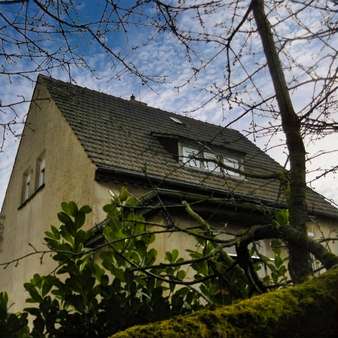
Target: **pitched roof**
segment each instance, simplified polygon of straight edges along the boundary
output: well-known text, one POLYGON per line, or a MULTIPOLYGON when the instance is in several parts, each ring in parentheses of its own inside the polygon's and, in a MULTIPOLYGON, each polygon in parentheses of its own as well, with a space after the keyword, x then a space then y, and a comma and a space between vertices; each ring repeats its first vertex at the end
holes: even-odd
MULTIPOLYGON (((51 96, 78 138, 89 157, 98 169, 122 170, 141 175, 146 171, 147 175, 165 178, 173 181, 230 192, 235 196, 243 196, 269 203, 284 203, 279 184, 277 180, 265 180, 254 178, 239 179, 227 178, 183 166, 173 152, 171 152, 161 140, 175 140, 188 143, 203 144, 220 152, 231 152, 244 157, 244 170, 252 173, 263 174, 278 172, 283 170, 281 166, 236 130, 218 126, 148 106, 137 101, 130 101, 40 75, 38 81, 45 84, 51 96), (178 119, 184 124, 175 123, 171 117, 178 119)), ((307 195, 307 202, 310 213, 338 218, 338 211, 319 194, 308 188, 307 195)))

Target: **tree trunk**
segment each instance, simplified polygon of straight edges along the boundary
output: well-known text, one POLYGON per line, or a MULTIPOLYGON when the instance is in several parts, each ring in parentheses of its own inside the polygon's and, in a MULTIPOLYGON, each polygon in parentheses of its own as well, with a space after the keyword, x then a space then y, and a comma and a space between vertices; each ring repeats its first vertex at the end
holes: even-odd
MULTIPOLYGON (((273 38, 271 27, 265 13, 263 0, 253 0, 251 5, 259 34, 261 38, 270 73, 273 83, 280 112, 282 127, 286 137, 286 141, 289 153, 290 165, 290 189, 288 199, 288 204, 290 219, 290 224, 302 234, 304 238, 304 243, 307 243, 307 235, 306 226, 307 214, 305 196, 306 187, 305 174, 305 149, 300 130, 300 121, 294 110, 286 83, 280 60, 276 48, 273 38)), ((310 257, 306 244, 302 245, 295 245, 288 242, 289 258, 289 269, 291 277, 295 283, 303 282, 312 272, 310 257)))

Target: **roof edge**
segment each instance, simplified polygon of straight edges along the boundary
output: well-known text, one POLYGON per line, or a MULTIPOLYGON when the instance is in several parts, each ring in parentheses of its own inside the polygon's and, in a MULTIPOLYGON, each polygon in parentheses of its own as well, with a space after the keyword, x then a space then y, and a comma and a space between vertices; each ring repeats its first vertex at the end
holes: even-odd
MULTIPOLYGON (((231 192, 207 186, 203 186, 185 181, 177 180, 146 173, 142 173, 117 167, 97 166, 95 174, 95 180, 99 182, 110 181, 112 178, 117 176, 122 177, 131 177, 146 182, 150 184, 155 182, 159 185, 155 188, 160 188, 162 185, 169 186, 206 193, 219 196, 230 197, 246 202, 254 203, 258 205, 265 204, 263 205, 277 209, 284 209, 288 206, 284 203, 271 202, 263 199, 251 198, 245 195, 231 192)), ((336 217, 332 214, 314 210, 309 211, 309 215, 314 216, 318 216, 336 220, 338 220, 338 212, 336 217)))

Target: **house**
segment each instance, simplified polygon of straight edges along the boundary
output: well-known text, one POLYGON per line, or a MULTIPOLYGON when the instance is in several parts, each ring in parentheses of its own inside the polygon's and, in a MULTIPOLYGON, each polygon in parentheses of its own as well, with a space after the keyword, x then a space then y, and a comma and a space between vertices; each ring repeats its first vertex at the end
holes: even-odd
MULTIPOLYGON (((33 248, 42 249, 42 236, 51 224, 57 224, 56 216, 62 201, 74 200, 80 205, 88 204, 94 208, 88 220, 88 226, 100 223, 104 216, 102 207, 110 199, 109 190, 115 191, 125 184, 132 193, 141 196, 146 192, 144 199, 149 205, 164 203, 174 205, 180 204, 182 199, 193 201, 195 209, 213 225, 234 231, 253 224, 269 222, 273 210, 285 207, 285 199, 279 181, 251 177, 283 171, 282 167, 237 131, 225 128, 150 107, 134 99, 126 100, 39 75, 1 213, 0 224, 0 263, 30 253, 33 248), (221 162, 225 165, 226 170, 216 165, 221 162)), ((15 266, 11 265, 0 275, 0 290, 7 290, 18 308, 22 307, 26 296, 22 285, 36 272, 49 273, 53 268, 48 257, 32 256, 15 266)), ((309 214, 309 234, 314 237, 327 236, 336 231, 338 224, 338 211, 320 195, 308 188, 307 199, 309 214)), ((161 252, 172 248, 189 246, 189 240, 181 234, 169 239, 167 235, 159 239, 158 246, 161 252)), ((171 208, 171 216, 175 222, 190 223, 189 217, 182 212, 182 208, 171 208)), ((338 245, 333 243, 333 249, 338 251, 338 245)), ((157 215, 153 213, 148 216, 156 219, 157 215)))

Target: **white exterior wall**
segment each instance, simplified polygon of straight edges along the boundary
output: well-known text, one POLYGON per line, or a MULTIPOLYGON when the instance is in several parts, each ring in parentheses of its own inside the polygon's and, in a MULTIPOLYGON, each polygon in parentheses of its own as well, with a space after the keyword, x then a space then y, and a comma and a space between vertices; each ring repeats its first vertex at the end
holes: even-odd
MULTIPOLYGON (((38 249, 47 249, 42 245, 44 232, 49 228, 51 224, 57 225, 57 213, 60 209, 61 202, 73 200, 79 203, 92 205, 95 201, 94 192, 94 179, 95 167, 89 159, 71 129, 45 89, 39 84, 35 91, 34 99, 45 99, 32 102, 28 115, 26 124, 5 198, 1 214, 5 217, 0 257, 1 263, 26 254, 32 251, 29 242, 38 249), (36 161, 44 151, 46 161, 45 180, 45 186, 39 191, 22 207, 18 209, 21 204, 22 196, 23 173, 28 169, 33 170, 32 181, 32 187, 34 191, 36 172, 36 161)), ((53 268, 53 262, 45 255, 42 266, 40 262, 40 256, 36 255, 22 260, 16 268, 12 263, 7 269, 2 271, 0 277, 0 289, 9 292, 10 301, 15 302, 15 308, 21 308, 27 296, 23 288, 23 283, 28 280, 37 272, 49 273, 53 268)), ((91 215, 90 224, 95 220, 91 215)))

